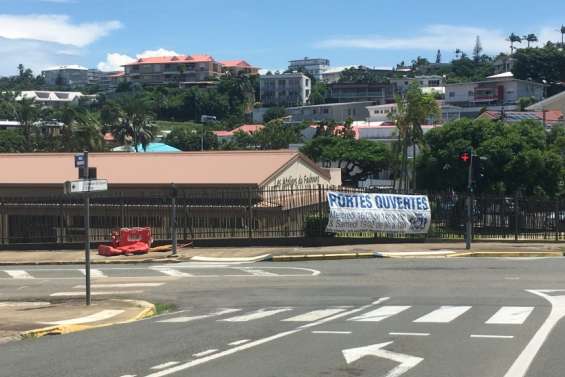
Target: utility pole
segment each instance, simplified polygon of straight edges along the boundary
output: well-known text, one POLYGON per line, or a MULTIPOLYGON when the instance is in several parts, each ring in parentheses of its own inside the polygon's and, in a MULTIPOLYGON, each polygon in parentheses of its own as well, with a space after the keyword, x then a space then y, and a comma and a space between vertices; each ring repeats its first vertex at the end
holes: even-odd
POLYGON ((472 233, 472 195, 473 189, 472 185, 473 175, 473 150, 471 147, 470 159, 468 171, 468 179, 467 188, 468 192, 467 199, 467 210, 466 233, 466 248, 468 251, 471 247, 472 233))
MULTIPOLYGON (((90 200, 89 191, 87 190, 84 195, 84 204, 85 210, 84 217, 85 239, 85 271, 86 303, 87 306, 91 304, 91 294, 90 259, 90 200)), ((86 184, 89 185, 89 170, 88 155, 88 151, 84 151, 84 179, 86 180, 86 184)))

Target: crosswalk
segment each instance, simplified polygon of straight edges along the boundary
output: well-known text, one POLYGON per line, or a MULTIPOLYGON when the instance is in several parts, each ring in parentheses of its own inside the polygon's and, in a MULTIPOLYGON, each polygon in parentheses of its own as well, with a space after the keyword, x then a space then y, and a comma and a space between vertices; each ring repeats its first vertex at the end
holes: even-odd
MULTIPOLYGON (((210 319, 226 323, 236 323, 256 321, 271 317, 277 317, 282 322, 298 322, 305 323, 318 321, 330 317, 348 310, 348 306, 321 308, 299 313, 299 309, 292 307, 276 307, 262 308, 246 311, 241 308, 225 308, 216 310, 209 313, 191 316, 176 316, 171 318, 159 319, 155 322, 162 323, 184 323, 204 319, 210 319)), ((472 315, 473 306, 465 306, 443 305, 436 308, 423 315, 412 305, 386 305, 346 319, 349 322, 370 322, 374 323, 381 322, 401 314, 409 316, 412 310, 419 314, 413 314, 410 321, 415 324, 449 324, 467 315, 472 315)), ((506 306, 493 308, 493 314, 488 314, 488 319, 483 320, 485 325, 523 325, 534 311, 536 307, 506 306)))

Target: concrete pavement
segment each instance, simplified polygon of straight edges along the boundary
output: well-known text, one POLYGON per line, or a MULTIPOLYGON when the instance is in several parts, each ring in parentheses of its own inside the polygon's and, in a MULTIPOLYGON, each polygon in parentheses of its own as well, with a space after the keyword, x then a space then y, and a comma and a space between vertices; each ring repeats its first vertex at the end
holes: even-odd
MULTIPOLYGON (((433 257, 438 255, 489 256, 562 256, 565 250, 565 246, 559 243, 547 242, 522 242, 518 243, 510 242, 475 242, 471 251, 475 254, 468 254, 463 242, 442 242, 440 243, 404 243, 349 245, 320 247, 255 247, 237 248, 233 247, 213 248, 187 248, 179 249, 177 257, 170 259, 170 252, 153 252, 143 255, 108 257, 98 255, 96 250, 92 250, 91 259, 93 264, 155 263, 176 263, 190 260, 196 256, 216 258, 252 258, 264 255, 270 255, 275 260, 334 259, 358 257, 362 258, 373 257, 377 252, 380 256, 391 257, 402 256, 415 257, 428 255, 433 257)), ((31 265, 78 264, 84 262, 84 252, 80 250, 24 251, 1 250, 0 255, 0 265, 31 265)))

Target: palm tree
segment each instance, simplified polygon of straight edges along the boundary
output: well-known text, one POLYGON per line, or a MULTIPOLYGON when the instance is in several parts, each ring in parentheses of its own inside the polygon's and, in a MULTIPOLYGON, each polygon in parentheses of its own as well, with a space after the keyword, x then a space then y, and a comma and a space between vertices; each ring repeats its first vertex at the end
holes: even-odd
POLYGON ((110 130, 116 140, 123 144, 132 143, 135 151, 137 152, 140 144, 145 151, 147 146, 153 139, 154 127, 152 123, 150 107, 146 99, 138 95, 121 98, 117 104, 104 117, 105 124, 109 122, 110 130))
POLYGON ((522 42, 522 38, 514 33, 511 33, 507 40, 508 41, 510 42, 511 52, 512 55, 514 51, 514 43, 520 43, 522 42))
POLYGON ((38 109, 35 105, 35 102, 33 98, 28 98, 22 97, 17 100, 15 98, 12 104, 13 108, 14 114, 22 129, 26 144, 26 151, 30 153, 33 149, 32 140, 32 131, 34 124, 38 119, 38 109))
POLYGON ((534 34, 529 34, 522 37, 522 40, 526 40, 527 42, 527 47, 530 48, 530 44, 533 42, 538 42, 538 37, 534 34))
POLYGON ((462 49, 461 51, 458 47, 455 52, 456 58, 457 60, 459 57, 461 53, 462 55, 462 49))
POLYGON ((561 48, 564 48, 564 41, 565 29, 565 25, 562 25, 560 29, 561 37, 561 48))

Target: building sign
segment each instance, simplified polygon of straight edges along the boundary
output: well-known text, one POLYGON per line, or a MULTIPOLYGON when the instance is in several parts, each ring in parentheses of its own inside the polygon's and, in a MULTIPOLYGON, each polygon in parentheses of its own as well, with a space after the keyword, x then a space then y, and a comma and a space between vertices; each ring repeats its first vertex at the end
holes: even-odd
POLYGON ((431 212, 428 197, 423 195, 370 194, 357 193, 328 192, 327 197, 330 210, 329 222, 326 231, 333 232, 365 231, 380 232, 393 232, 415 234, 428 232, 431 220, 431 212))
POLYGON ((276 190, 291 190, 317 188, 319 184, 322 185, 327 185, 331 183, 300 161, 298 161, 285 169, 282 173, 278 175, 267 184, 266 187, 276 190))

